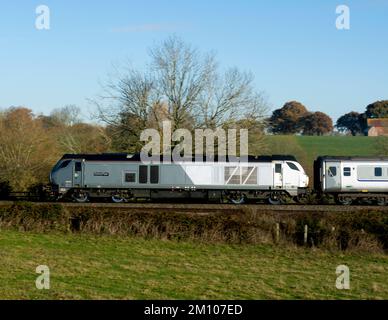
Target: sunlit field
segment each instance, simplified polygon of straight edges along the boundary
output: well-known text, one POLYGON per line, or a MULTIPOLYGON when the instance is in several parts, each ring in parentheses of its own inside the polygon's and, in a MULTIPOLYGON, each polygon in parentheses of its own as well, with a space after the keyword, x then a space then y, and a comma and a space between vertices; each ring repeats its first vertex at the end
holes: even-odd
POLYGON ((329 252, 311 249, 284 248, 279 246, 251 245, 199 244, 184 242, 122 238, 108 236, 37 234, 3 230, 0 234, 0 299, 7 299, 388 299, 388 256, 377 254, 329 252), (35 270, 38 265, 47 265, 50 269, 50 290, 38 290, 35 285, 36 276, 35 270), (336 266, 346 264, 350 269, 350 290, 338 290, 335 285, 336 281, 336 266))

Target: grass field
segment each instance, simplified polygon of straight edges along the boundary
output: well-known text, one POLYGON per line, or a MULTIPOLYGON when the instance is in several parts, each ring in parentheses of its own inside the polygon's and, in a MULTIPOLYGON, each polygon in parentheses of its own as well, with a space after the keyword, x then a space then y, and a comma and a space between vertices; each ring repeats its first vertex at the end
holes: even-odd
POLYGON ((209 245, 184 242, 145 240, 129 238, 101 237, 81 235, 37 234, 12 231, 0 231, 0 299, 201 299, 388 299, 388 257, 383 255, 352 253, 332 253, 317 250, 246 245, 209 245), (48 265, 51 273, 49 290, 39 290, 35 288, 35 268, 39 265, 48 265), (335 286, 336 266, 344 264, 350 268, 350 290, 337 290, 335 286))
POLYGON ((378 154, 377 144, 378 138, 374 137, 356 136, 355 137, 349 136, 280 136, 266 136, 269 150, 283 153, 288 152, 302 152, 310 160, 314 160, 319 155, 333 155, 366 156, 370 156, 378 154))
POLYGON ((295 155, 304 167, 309 175, 312 176, 313 161, 320 155, 341 156, 369 156, 380 155, 381 151, 379 148, 379 138, 374 137, 356 136, 284 136, 281 135, 277 136, 266 136, 266 140, 267 150, 265 150, 265 154, 288 154, 295 155))

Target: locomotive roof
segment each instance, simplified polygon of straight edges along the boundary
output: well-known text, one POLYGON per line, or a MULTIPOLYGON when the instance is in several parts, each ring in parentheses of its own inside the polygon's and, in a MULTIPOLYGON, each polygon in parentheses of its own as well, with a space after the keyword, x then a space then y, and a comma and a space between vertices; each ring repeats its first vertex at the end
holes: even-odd
POLYGON ((331 161, 329 160, 338 161, 388 161, 388 157, 380 156, 362 157, 364 156, 319 156, 317 159, 317 161, 331 161))
MULTIPOLYGON (((119 153, 104 153, 100 154, 65 154, 60 160, 76 159, 80 159, 92 161, 122 161, 137 162, 141 161, 140 153, 135 154, 119 153)), ((291 155, 272 155, 270 156, 248 156, 248 162, 261 162, 284 161, 293 161, 297 162, 296 158, 291 155)), ((194 162, 196 161, 195 157, 188 159, 182 159, 182 161, 194 162)), ((226 162, 233 162, 233 158, 229 160, 229 157, 226 157, 226 162)), ((218 163, 218 158, 219 157, 215 156, 213 161, 218 163)), ((202 156, 202 161, 206 161, 206 156, 202 156)), ((164 157, 160 156, 160 162, 163 162, 163 158, 164 157)))

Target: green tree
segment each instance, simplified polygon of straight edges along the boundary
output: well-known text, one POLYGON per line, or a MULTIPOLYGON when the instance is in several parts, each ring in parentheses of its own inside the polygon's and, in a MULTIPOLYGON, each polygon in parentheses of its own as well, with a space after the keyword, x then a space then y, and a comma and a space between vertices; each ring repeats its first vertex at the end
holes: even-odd
POLYGON ((377 101, 367 106, 365 114, 367 118, 388 118, 388 100, 383 100, 381 101, 377 101))
POLYGON ((295 101, 291 101, 286 103, 283 107, 274 111, 269 121, 269 125, 271 133, 280 134, 293 134, 301 132, 300 119, 308 113, 307 109, 304 105, 299 102, 295 101))
POLYGON ((333 129, 333 124, 332 120, 327 114, 320 112, 313 112, 315 113, 310 113, 302 118, 300 121, 300 126, 303 130, 303 135, 316 135, 320 136, 326 134, 331 133, 333 129))
POLYGON ((342 116, 337 120, 336 125, 337 129, 342 132, 349 132, 354 136, 363 133, 364 126, 363 125, 364 120, 362 115, 357 112, 352 111, 342 116))

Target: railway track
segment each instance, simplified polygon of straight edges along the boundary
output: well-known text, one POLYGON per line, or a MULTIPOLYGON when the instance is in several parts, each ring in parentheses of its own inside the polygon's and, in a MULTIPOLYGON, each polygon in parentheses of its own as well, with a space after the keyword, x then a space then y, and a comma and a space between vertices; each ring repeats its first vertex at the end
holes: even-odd
MULTIPOLYGON (((280 205, 276 206, 263 204, 239 205, 225 204, 201 204, 177 203, 173 204, 169 203, 127 203, 123 204, 107 203, 81 203, 51 202, 31 202, 32 205, 36 205, 59 204, 66 208, 80 208, 84 207, 91 208, 130 210, 134 212, 140 212, 147 213, 164 211, 169 212, 208 214, 215 213, 238 213, 242 212, 249 213, 272 212, 285 213, 312 212, 310 213, 340 212, 373 211, 388 212, 388 206, 383 207, 377 206, 362 205, 350 206, 328 205, 280 205)), ((16 201, 0 201, 0 207, 19 203, 16 201)))

